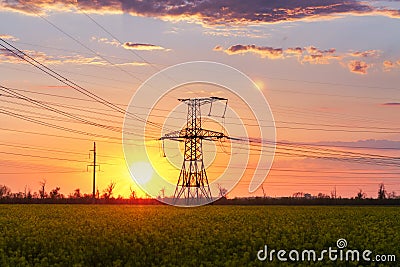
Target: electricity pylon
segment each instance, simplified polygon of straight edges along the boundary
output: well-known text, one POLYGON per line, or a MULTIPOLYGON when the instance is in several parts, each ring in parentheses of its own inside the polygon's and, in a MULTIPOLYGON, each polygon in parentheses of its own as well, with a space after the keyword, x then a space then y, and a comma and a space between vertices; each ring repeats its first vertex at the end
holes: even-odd
POLYGON ((226 137, 224 133, 205 129, 202 128, 201 109, 201 105, 210 104, 210 109, 209 114, 211 113, 212 103, 216 101, 226 101, 225 110, 222 117, 226 116, 225 115, 228 99, 217 97, 208 97, 206 98, 197 98, 177 99, 188 106, 186 126, 183 129, 165 134, 160 140, 171 140, 184 142, 184 155, 183 162, 174 195, 174 200, 175 204, 182 196, 185 199, 186 205, 193 204, 199 204, 212 201, 212 196, 204 164, 202 144, 203 140, 210 141, 216 141, 219 139, 226 137))

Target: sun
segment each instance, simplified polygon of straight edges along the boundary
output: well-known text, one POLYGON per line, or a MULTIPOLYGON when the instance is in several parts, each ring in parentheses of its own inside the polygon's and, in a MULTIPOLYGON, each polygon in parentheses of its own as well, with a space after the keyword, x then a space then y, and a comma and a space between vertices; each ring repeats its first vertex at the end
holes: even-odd
POLYGON ((135 162, 131 165, 131 169, 135 170, 134 180, 140 185, 144 185, 148 183, 151 179, 154 173, 154 170, 152 166, 149 162, 139 161, 141 162, 135 162))

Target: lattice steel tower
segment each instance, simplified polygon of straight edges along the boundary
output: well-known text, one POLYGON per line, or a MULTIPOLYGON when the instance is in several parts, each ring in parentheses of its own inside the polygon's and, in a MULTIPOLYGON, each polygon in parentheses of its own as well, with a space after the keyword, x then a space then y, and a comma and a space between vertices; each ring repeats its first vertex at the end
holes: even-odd
POLYGON ((225 137, 224 133, 205 129, 202 128, 201 109, 201 105, 210 104, 210 109, 209 114, 211 113, 212 103, 216 101, 226 101, 224 113, 222 117, 225 115, 227 104, 227 99, 218 97, 210 97, 206 98, 199 98, 177 99, 188 106, 186 126, 183 129, 166 134, 159 140, 167 140, 165 139, 184 142, 184 155, 183 162, 174 195, 174 202, 176 203, 181 198, 185 198, 185 204, 199 204, 212 201, 212 196, 204 164, 202 144, 203 140, 214 141, 225 137))

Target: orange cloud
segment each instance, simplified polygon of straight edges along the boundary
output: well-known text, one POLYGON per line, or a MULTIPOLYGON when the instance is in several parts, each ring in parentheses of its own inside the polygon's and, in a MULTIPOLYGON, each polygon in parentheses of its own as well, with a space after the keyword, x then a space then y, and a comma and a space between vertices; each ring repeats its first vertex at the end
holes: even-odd
POLYGON ((321 50, 316 48, 316 47, 311 46, 304 49, 307 51, 308 55, 304 55, 304 56, 301 61, 302 63, 306 62, 312 64, 329 64, 329 61, 333 59, 335 60, 339 60, 342 58, 339 56, 335 55, 336 51, 337 50, 333 48, 326 50, 321 50))
POLYGON ((154 44, 138 43, 125 42, 123 45, 123 48, 130 50, 137 50, 148 51, 159 50, 168 51, 171 49, 167 49, 161 46, 155 45, 154 44))
POLYGON ((16 41, 20 40, 19 39, 11 35, 7 34, 0 34, 0 38, 7 40, 16 41))
MULTIPOLYGON (((68 64, 85 65, 96 65, 107 66, 111 64, 97 56, 91 57, 87 57, 80 55, 59 55, 55 56, 44 53, 39 51, 26 50, 23 52, 34 58, 38 61, 45 64, 54 65, 68 64)), ((27 64, 27 62, 23 60, 12 52, 5 49, 0 49, 0 64, 4 63, 19 64, 27 64)), ((116 63, 113 65, 128 66, 144 66, 148 64, 141 62, 122 62, 120 63, 116 63)), ((23 54, 17 53, 21 55, 23 58, 23 54)))
POLYGON ((365 57, 363 58, 370 57, 375 57, 379 56, 380 52, 379 50, 368 50, 366 51, 359 51, 351 52, 350 51, 349 56, 354 57, 365 57))
POLYGON ((215 46, 213 50, 216 51, 223 51, 224 49, 222 46, 218 45, 216 46, 215 46))
POLYGON ((357 60, 353 60, 348 63, 348 67, 351 72, 358 74, 363 74, 361 75, 367 74, 367 70, 370 66, 365 62, 357 60))
POLYGON ((90 39, 93 41, 97 41, 98 43, 102 43, 118 47, 120 46, 120 43, 116 40, 114 39, 110 40, 107 38, 102 38, 94 37, 94 36, 90 39))
POLYGON ((285 50, 286 55, 287 54, 291 54, 299 56, 303 54, 303 49, 299 47, 294 47, 296 48, 289 48, 285 50))
POLYGON ((337 56, 326 55, 322 54, 313 54, 311 55, 305 55, 302 60, 301 62, 303 63, 318 64, 327 64, 331 63, 328 61, 332 59, 338 60, 341 58, 337 56))
POLYGON ((383 63, 384 71, 389 71, 397 66, 394 65, 396 64, 391 61, 387 60, 386 59, 383 63))

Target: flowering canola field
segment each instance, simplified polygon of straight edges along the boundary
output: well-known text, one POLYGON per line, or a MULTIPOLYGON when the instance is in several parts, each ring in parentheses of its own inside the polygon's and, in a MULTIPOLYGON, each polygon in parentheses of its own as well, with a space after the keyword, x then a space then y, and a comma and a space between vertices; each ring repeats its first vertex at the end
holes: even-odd
POLYGON ((179 208, 167 206, 72 205, 0 205, 0 266, 311 266, 356 266, 362 264, 370 266, 400 266, 400 211, 398 207, 341 207, 235 206, 210 206, 195 208, 179 208), (341 238, 346 240, 348 249, 370 250, 375 254, 391 254, 396 256, 396 262, 384 263, 370 262, 366 264, 362 262, 333 262, 326 258, 322 261, 280 262, 276 257, 271 261, 260 261, 256 254, 266 246, 271 250, 296 250, 313 249, 317 251, 336 246, 336 241, 341 238))

